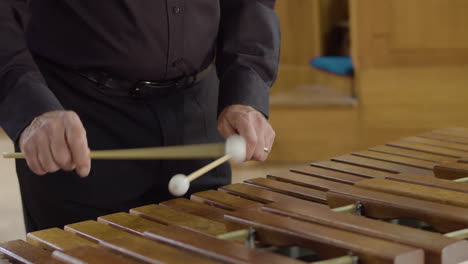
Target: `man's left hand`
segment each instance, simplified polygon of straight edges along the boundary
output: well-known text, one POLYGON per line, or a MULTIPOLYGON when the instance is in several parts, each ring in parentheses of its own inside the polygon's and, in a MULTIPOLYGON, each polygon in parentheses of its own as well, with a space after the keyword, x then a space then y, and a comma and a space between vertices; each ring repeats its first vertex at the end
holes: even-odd
POLYGON ((246 161, 251 160, 262 161, 266 160, 271 149, 275 138, 275 133, 271 126, 263 115, 251 106, 243 105, 232 105, 225 108, 220 115, 218 119, 218 125, 217 127, 219 132, 224 138, 228 138, 231 135, 238 134, 245 138, 247 144, 246 161))

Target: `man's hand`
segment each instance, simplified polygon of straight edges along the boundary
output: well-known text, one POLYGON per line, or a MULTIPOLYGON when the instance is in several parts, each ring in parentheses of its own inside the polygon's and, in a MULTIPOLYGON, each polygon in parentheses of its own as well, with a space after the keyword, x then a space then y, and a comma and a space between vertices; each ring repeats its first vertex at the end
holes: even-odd
POLYGON ((246 140, 247 146, 246 160, 250 160, 265 161, 272 147, 275 137, 275 133, 271 126, 260 112, 250 106, 242 105, 232 105, 225 108, 220 115, 218 119, 218 130, 223 137, 226 138, 233 134, 240 134, 246 140))
POLYGON ((69 171, 76 169, 77 173, 82 177, 86 177, 90 171, 91 164, 89 156, 89 150, 86 136, 86 132, 81 121, 76 113, 72 111, 51 111, 43 114, 35 118, 27 128, 23 132, 20 137, 19 144, 20 148, 24 154, 29 167, 35 174, 42 175, 48 173, 57 171, 61 169, 69 171))

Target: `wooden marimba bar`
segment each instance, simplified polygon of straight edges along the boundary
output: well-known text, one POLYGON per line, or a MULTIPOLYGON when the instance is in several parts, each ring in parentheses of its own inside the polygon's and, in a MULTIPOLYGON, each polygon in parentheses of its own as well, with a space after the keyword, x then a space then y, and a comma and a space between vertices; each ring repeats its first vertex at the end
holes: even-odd
POLYGON ((440 130, 404 139, 350 154, 272 175, 193 194, 190 199, 180 198, 132 209, 129 213, 119 213, 103 216, 98 219, 66 225, 63 229, 55 228, 29 233, 26 241, 16 240, 0 244, 0 251, 6 261, 17 263, 123 263, 306 263, 312 261, 305 256, 299 259, 271 252, 275 249, 294 246, 302 252, 313 252, 322 259, 329 259, 327 263, 461 263, 468 260, 468 190, 468 185, 463 178, 468 177, 468 162, 462 158, 468 156, 468 129, 457 128, 440 130), (426 223, 423 229, 387 222, 382 219, 415 219, 426 223))

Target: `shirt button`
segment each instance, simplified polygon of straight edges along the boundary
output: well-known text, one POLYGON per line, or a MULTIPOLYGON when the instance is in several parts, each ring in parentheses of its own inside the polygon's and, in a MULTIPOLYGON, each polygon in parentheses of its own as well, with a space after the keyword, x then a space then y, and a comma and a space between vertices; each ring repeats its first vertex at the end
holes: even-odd
POLYGON ((178 14, 181 12, 181 8, 177 6, 176 6, 174 7, 173 8, 173 13, 178 14))

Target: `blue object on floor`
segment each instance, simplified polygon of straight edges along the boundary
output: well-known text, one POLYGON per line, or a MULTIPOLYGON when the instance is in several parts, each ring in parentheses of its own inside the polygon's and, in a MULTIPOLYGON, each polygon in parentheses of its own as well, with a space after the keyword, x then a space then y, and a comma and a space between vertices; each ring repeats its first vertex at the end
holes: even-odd
POLYGON ((354 70, 353 67, 351 58, 348 56, 320 56, 322 57, 317 57, 311 60, 310 65, 321 70, 340 75, 350 76, 353 75, 354 70))

